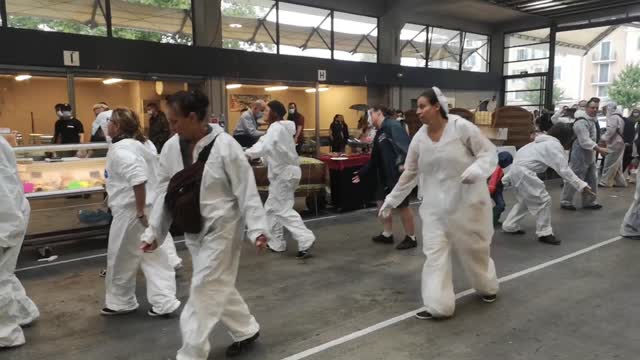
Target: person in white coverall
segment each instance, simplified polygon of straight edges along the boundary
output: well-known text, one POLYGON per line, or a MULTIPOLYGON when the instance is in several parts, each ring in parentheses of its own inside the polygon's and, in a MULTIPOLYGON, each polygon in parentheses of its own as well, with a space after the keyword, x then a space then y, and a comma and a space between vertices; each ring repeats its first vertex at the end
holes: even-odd
POLYGON ((386 217, 394 207, 401 203, 416 185, 420 175, 423 201, 419 211, 423 224, 423 248, 426 258, 422 274, 422 294, 425 310, 415 315, 420 319, 442 318, 452 316, 455 308, 455 295, 452 280, 452 251, 456 252, 472 286, 485 302, 494 302, 499 288, 494 263, 490 256, 490 246, 494 229, 492 219, 492 204, 486 182, 498 163, 496 148, 480 131, 474 124, 454 114, 448 114, 447 98, 435 87, 426 91, 419 97, 417 114, 424 125, 413 138, 405 163, 405 170, 393 190, 386 198, 380 212, 381 216, 386 217))
POLYGON ((553 126, 546 135, 539 135, 533 142, 526 145, 517 152, 512 165, 502 181, 505 186, 510 186, 514 188, 517 202, 508 215, 502 227, 506 233, 517 234, 524 234, 520 224, 525 217, 530 213, 536 217, 536 234, 541 242, 555 245, 559 245, 561 241, 554 236, 551 224, 551 198, 546 189, 544 183, 537 174, 545 172, 550 166, 570 186, 581 192, 586 191, 591 191, 586 182, 582 180, 569 168, 565 153, 571 145, 573 137, 572 125, 559 123, 553 126))
POLYGON ((265 208, 271 228, 271 237, 267 246, 274 252, 286 252, 286 242, 283 236, 282 226, 284 226, 298 243, 298 259, 305 259, 311 257, 310 250, 315 241, 315 236, 305 225, 301 217, 293 208, 295 199, 294 194, 301 178, 301 170, 298 160, 294 138, 296 131, 296 124, 292 121, 282 120, 286 113, 286 109, 283 104, 276 100, 268 103, 264 116, 269 121, 270 125, 265 135, 261 137, 255 145, 244 152, 250 159, 263 158, 268 166, 269 194, 265 204, 265 208))
POLYGON ((200 210, 203 217, 203 229, 199 234, 185 233, 186 244, 192 256, 193 272, 189 299, 182 312, 180 322, 183 344, 177 355, 177 360, 207 360, 210 349, 209 335, 219 320, 226 326, 234 342, 227 350, 228 357, 239 354, 258 338, 260 327, 235 286, 245 226, 245 219, 249 219, 247 232, 250 239, 260 249, 266 248, 268 229, 266 215, 257 191, 253 171, 240 145, 217 124, 208 124, 207 109, 209 104, 208 97, 199 91, 181 91, 168 98, 168 116, 171 126, 177 133, 165 143, 160 156, 160 172, 164 174, 157 188, 159 193, 149 219, 149 226, 141 238, 145 251, 153 251, 164 240, 172 221, 170 214, 164 204, 169 179, 188 165, 193 164, 204 147, 215 141, 204 168, 200 192, 200 210))
POLYGON ((108 195, 108 203, 114 217, 110 228, 107 258, 107 271, 105 280, 106 294, 105 307, 100 313, 104 315, 115 315, 129 313, 136 310, 139 306, 135 294, 137 273, 140 268, 146 277, 147 297, 152 307, 147 314, 151 316, 156 316, 169 314, 177 310, 180 304, 176 297, 176 285, 174 268, 170 265, 166 251, 162 249, 153 253, 144 253, 140 248, 139 239, 148 223, 147 214, 155 197, 155 171, 157 160, 155 148, 141 133, 139 119, 135 113, 127 109, 114 109, 109 124, 109 133, 112 139, 112 144, 107 154, 106 175, 106 188, 108 195))
POLYGON ((30 213, 30 206, 23 192, 23 186, 18 176, 14 152, 8 142, 0 135, 0 199, 2 199, 2 206, 0 206, 0 348, 19 346, 25 344, 25 338, 21 327, 29 325, 39 317, 39 311, 31 299, 27 296, 23 287, 14 274, 17 261, 28 224, 30 213))
POLYGON ((607 111, 607 120, 606 131, 601 140, 602 144, 610 151, 605 157, 603 171, 598 185, 602 187, 611 187, 612 185, 618 187, 626 187, 627 183, 623 171, 623 160, 625 149, 625 142, 623 137, 625 126, 625 122, 620 111, 615 102, 609 102, 606 107, 607 111))
MULTIPOLYGON (((597 120, 598 103, 595 98, 586 103, 586 111, 580 110, 576 111, 573 126, 573 130, 576 138, 571 147, 570 153, 569 164, 570 168, 577 176, 588 184, 592 192, 582 192, 582 205, 584 209, 593 210, 599 210, 603 206, 597 203, 597 174, 595 153, 607 154, 607 149, 600 146, 596 143, 597 137, 597 128, 596 124, 597 120)), ((565 183, 561 197, 561 208, 565 210, 576 211, 574 200, 576 189, 569 184, 565 183)))
POLYGON ((620 233, 623 237, 630 238, 636 240, 640 240, 640 174, 640 170, 636 174, 636 187, 633 200, 627 212, 626 213, 621 226, 620 233))

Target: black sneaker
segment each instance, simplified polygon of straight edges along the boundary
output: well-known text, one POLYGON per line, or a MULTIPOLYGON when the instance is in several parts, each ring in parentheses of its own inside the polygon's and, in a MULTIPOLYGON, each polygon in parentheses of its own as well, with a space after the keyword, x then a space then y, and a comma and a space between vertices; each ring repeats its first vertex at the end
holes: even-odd
POLYGON ((253 343, 258 339, 260 334, 258 332, 250 338, 237 342, 235 342, 227 348, 226 352, 226 356, 231 357, 233 357, 239 355, 243 352, 253 343))
POLYGON ((423 311, 418 313, 414 316, 418 319, 423 320, 430 320, 434 318, 432 314, 426 311, 423 311))
POLYGON ((397 251, 398 250, 403 250, 415 248, 417 247, 417 240, 415 240, 408 236, 406 236, 403 241, 396 246, 397 251))
POLYGON ((496 301, 497 299, 497 295, 495 294, 491 295, 485 295, 481 297, 482 301, 483 301, 486 303, 492 303, 496 301))
POLYGON ((106 307, 100 311, 101 315, 106 316, 110 316, 123 315, 135 312, 138 309, 126 310, 113 310, 106 307))
POLYGON ((554 245, 559 245, 561 244, 561 240, 557 239, 554 235, 549 235, 547 236, 543 236, 538 238, 539 241, 543 243, 554 245))
POLYGON ((387 237, 382 234, 379 234, 379 235, 372 238, 372 241, 376 243, 388 244, 392 244, 394 243, 394 239, 393 235, 387 237))
POLYGON ((156 312, 152 309, 150 309, 147 311, 147 315, 151 317, 169 318, 170 318, 173 313, 161 314, 160 314, 156 312))
POLYGON ((561 209, 571 211, 577 211, 577 208, 575 206, 571 205, 561 205, 561 209))
POLYGON ((270 252, 275 253, 285 253, 286 251, 287 250, 279 251, 272 249, 267 243, 267 248, 270 252))
POLYGON ((522 230, 518 230, 514 232, 502 231, 505 233, 511 235, 522 235, 526 234, 526 231, 522 230))
POLYGON ((309 250, 305 250, 303 251, 299 251, 296 256, 296 259, 302 260, 311 258, 312 256, 312 255, 309 250))
POLYGON ((600 204, 595 204, 593 205, 592 205, 584 207, 584 209, 591 210, 599 210, 603 208, 604 207, 600 204))

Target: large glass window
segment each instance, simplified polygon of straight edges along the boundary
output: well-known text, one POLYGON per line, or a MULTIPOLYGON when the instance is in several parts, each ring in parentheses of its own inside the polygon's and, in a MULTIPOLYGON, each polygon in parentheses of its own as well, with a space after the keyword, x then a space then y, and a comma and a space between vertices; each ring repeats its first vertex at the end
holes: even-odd
POLYGON ((609 73, 610 65, 608 64, 600 64, 599 67, 599 73, 598 82, 601 83, 609 83, 609 73))
POLYGON ((463 34, 464 40, 464 44, 462 56, 462 70, 477 72, 489 72, 489 47, 490 49, 489 38, 487 35, 476 34, 467 32, 463 34))
POLYGON ((76 0, 72 1, 38 0, 6 0, 6 6, 9 26, 18 28, 47 31, 103 36, 107 35, 105 15, 105 0, 76 0))
POLYGON ((251 51, 273 53, 277 52, 277 31, 276 27, 277 15, 276 1, 266 0, 221 0, 221 6, 223 23, 222 26, 224 48, 251 51))
POLYGON ((531 76, 526 77, 507 79, 505 82, 505 104, 509 106, 522 106, 528 108, 537 108, 539 109, 544 107, 546 76, 531 76))
POLYGON ((405 24, 400 34, 401 58, 401 65, 408 66, 422 67, 426 66, 427 28, 426 26, 411 24, 405 24))
POLYGON ((446 69, 453 69, 458 70, 460 66, 462 36, 462 32, 454 30, 433 27, 429 27, 429 42, 428 46, 429 50, 428 67, 446 69))
POLYGON ((111 0, 111 7, 113 36, 121 38, 180 44, 192 44, 192 31, 191 0, 111 0))
POLYGON ((550 49, 549 38, 549 29, 541 29, 525 32, 506 34, 505 38, 504 59, 505 59, 503 71, 505 75, 522 75, 546 72, 548 71, 550 49))
POLYGON ((372 62, 377 62, 377 50, 378 22, 377 18, 350 14, 339 12, 334 12, 334 58, 341 60, 372 62))
POLYGON ((331 34, 332 28, 331 15, 331 11, 317 8, 281 2, 279 6, 280 48, 280 53, 282 54, 326 58, 331 58, 331 34))

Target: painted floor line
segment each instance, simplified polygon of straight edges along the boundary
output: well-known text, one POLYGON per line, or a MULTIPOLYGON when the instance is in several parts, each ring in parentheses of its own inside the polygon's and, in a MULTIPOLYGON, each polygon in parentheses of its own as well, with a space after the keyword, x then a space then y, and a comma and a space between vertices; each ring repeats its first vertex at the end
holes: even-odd
MULTIPOLYGON (((381 322, 347 335, 293 355, 287 357, 281 360, 300 360, 319 353, 334 347, 348 342, 364 336, 413 317, 417 313, 426 309, 420 308, 381 322)), ((500 278, 498 282, 503 283, 515 279, 581 255, 620 240, 622 237, 618 236, 566 255, 532 267, 500 278)), ((474 289, 469 289, 456 294, 456 300, 475 293, 474 289)))

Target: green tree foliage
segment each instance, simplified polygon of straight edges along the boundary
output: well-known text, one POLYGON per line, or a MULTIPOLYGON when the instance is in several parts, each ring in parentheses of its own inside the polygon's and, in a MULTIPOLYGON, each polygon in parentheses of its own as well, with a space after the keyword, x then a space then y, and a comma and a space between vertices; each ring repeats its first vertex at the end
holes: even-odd
MULTIPOLYGON (((222 9, 222 16, 237 17, 255 19, 265 16, 268 9, 265 9, 262 13, 258 13, 257 8, 254 6, 240 2, 232 1, 225 1, 223 0, 221 5, 222 9)), ((246 41, 242 41, 231 39, 223 39, 223 47, 229 49, 246 50, 251 51, 272 53, 276 53, 276 45, 257 43, 250 43, 246 41)), ((272 34, 275 38, 275 29, 272 34)), ((265 31, 262 27, 259 31, 265 31)))
POLYGON ((620 74, 610 87, 609 92, 609 98, 626 108, 631 109, 640 106, 640 65, 628 65, 620 74))
MULTIPOLYGON (((540 91, 535 92, 528 92, 524 94, 523 99, 526 102, 530 104, 544 104, 544 99, 541 95, 540 91)), ((553 89, 553 103, 557 104, 565 98, 565 90, 562 88, 554 80, 553 89)), ((541 78, 537 77, 527 81, 526 88, 528 90, 538 90, 545 87, 541 82, 541 78)))
MULTIPOLYGON (((63 20, 56 20, 25 16, 9 16, 8 23, 12 27, 48 31, 52 31, 77 34, 99 36, 107 36, 106 26, 104 19, 100 19, 101 26, 96 22, 92 23, 88 21, 85 23, 63 20)), ((158 42, 182 44, 192 44, 192 36, 182 33, 166 33, 149 31, 137 29, 121 28, 113 28, 113 36, 120 38, 158 42)), ((137 4, 160 7, 161 8, 172 8, 190 11, 191 7, 190 0, 128 0, 128 2, 137 4)), ((99 10, 96 16, 102 16, 99 10)), ((186 26, 190 26, 187 22, 186 26)))

